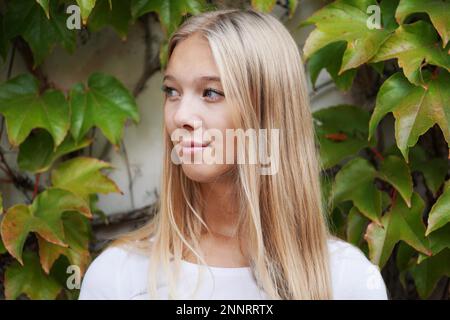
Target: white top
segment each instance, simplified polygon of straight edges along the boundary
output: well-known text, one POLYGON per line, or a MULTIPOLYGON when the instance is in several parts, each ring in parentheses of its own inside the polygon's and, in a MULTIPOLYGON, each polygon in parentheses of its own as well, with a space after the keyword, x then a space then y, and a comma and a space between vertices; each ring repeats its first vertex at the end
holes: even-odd
MULTIPOLYGON (((109 247, 93 260, 84 276, 79 297, 80 300, 116 299, 121 300, 137 300, 150 299, 146 289, 148 276, 148 257, 119 247, 109 247)), ((328 243, 330 255, 331 275, 333 298, 338 300, 349 299, 387 299, 387 290, 378 267, 369 261, 359 248, 342 240, 330 239, 328 243)), ((257 285, 251 273, 250 267, 228 268, 224 267, 209 267, 211 274, 207 269, 203 269, 200 285, 195 296, 190 296, 195 288, 199 265, 182 260, 180 267, 180 280, 177 284, 178 299, 228 299, 245 300, 252 299, 256 300, 269 298, 257 285)), ((160 299, 168 299, 168 283, 164 276, 157 276, 157 288, 160 299)))

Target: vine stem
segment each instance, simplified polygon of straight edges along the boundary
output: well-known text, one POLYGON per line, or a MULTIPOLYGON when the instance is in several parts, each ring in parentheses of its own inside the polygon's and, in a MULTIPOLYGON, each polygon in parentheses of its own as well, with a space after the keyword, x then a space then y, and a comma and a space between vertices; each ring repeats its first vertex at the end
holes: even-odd
MULTIPOLYGON (((15 174, 8 164, 4 156, 4 152, 0 145, 0 168, 7 176, 17 188, 21 191, 25 198, 29 201, 31 201, 31 199, 29 195, 28 195, 26 191, 32 189, 33 187, 28 181, 28 177, 26 176, 22 176, 19 174, 15 174)), ((39 191, 39 187, 38 185, 38 189, 39 191)))
POLYGON ((42 93, 47 89, 51 87, 51 85, 46 75, 39 66, 35 66, 34 61, 33 54, 31 49, 24 39, 19 37, 15 40, 13 44, 16 48, 23 58, 26 65, 27 70, 35 76, 39 81, 39 92, 42 93))
POLYGON ((11 54, 10 61, 8 67, 7 76, 7 80, 9 80, 11 76, 14 63, 15 55, 15 46, 12 46, 11 50, 11 54))
POLYGON ((140 17, 138 21, 139 21, 143 28, 144 32, 145 46, 144 61, 144 65, 142 73, 133 90, 134 97, 137 97, 145 88, 147 81, 153 74, 161 69, 160 61, 159 56, 159 50, 154 53, 152 49, 152 43, 158 39, 152 29, 149 25, 151 19, 157 19, 155 14, 150 13, 140 17))
POLYGON ((124 158, 126 165, 128 180, 128 186, 130 197, 131 204, 133 211, 135 208, 134 198, 133 185, 133 179, 131 171, 129 159, 126 147, 124 142, 123 139, 120 141, 123 153, 124 158))
POLYGON ((9 172, 2 166, 0 166, 0 168, 5 174, 9 175, 9 172))
POLYGON ((15 175, 12 170, 9 166, 7 162, 1 149, 0 150, 0 161, 3 163, 4 167, 1 167, 4 172, 10 177, 8 178, 14 179, 15 177, 15 175))
MULTIPOLYGON (((5 159, 2 151, 0 148, 0 157, 1 161, 5 167, 0 167, 9 177, 13 182, 15 177, 15 176, 5 159)), ((11 76, 15 58, 15 48, 13 45, 11 49, 11 54, 9 62, 7 74, 7 78, 5 79, 9 80, 11 76)), ((4 127, 4 118, 3 116, 1 120, 0 133, 0 146, 1 144, 1 139, 3 135, 4 127)))
POLYGON ((372 147, 371 150, 375 155, 377 157, 382 161, 384 161, 384 157, 381 154, 376 148, 372 147))

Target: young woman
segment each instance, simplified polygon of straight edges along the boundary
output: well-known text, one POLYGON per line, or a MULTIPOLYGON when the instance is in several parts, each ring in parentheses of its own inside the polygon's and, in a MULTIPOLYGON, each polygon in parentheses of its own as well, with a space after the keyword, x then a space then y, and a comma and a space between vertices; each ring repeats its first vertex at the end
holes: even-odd
POLYGON ((358 248, 331 236, 327 228, 319 181, 320 169, 303 67, 297 45, 285 27, 274 16, 253 11, 232 9, 209 12, 189 18, 171 37, 168 50, 169 59, 162 88, 165 93, 164 114, 165 119, 164 134, 165 142, 163 176, 159 211, 149 223, 136 231, 123 235, 103 251, 88 268, 81 287, 80 299, 387 299, 386 288, 378 268, 370 262, 358 248), (231 139, 218 139, 239 129, 259 134, 266 129, 270 138, 247 144, 235 136, 231 139), (247 160, 261 151, 267 150, 276 155, 267 168, 267 161, 251 162, 247 160), (227 154, 227 161, 189 161, 194 157, 227 154), (198 133, 215 132, 214 139, 198 133))

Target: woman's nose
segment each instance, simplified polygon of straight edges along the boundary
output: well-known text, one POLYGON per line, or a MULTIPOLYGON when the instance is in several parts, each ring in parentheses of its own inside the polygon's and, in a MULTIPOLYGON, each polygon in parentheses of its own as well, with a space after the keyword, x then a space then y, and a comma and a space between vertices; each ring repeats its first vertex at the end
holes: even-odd
POLYGON ((182 98, 174 115, 174 121, 177 128, 183 128, 191 131, 196 129, 201 126, 201 120, 199 116, 195 106, 194 99, 186 96, 182 98))

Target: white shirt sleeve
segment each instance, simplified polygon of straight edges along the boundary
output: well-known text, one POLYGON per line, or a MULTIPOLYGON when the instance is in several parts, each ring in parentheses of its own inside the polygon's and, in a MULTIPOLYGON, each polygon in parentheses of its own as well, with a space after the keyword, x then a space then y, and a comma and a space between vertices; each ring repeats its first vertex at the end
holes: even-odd
POLYGON ((379 267, 371 262, 358 247, 343 241, 339 241, 338 247, 331 255, 332 280, 333 286, 334 299, 339 300, 387 300, 388 296, 386 286, 380 272, 379 267))
POLYGON ((116 247, 109 247, 99 254, 92 262, 89 266, 84 276, 80 289, 79 300, 115 300, 120 299, 120 266, 126 257, 126 253, 123 249, 116 247))

